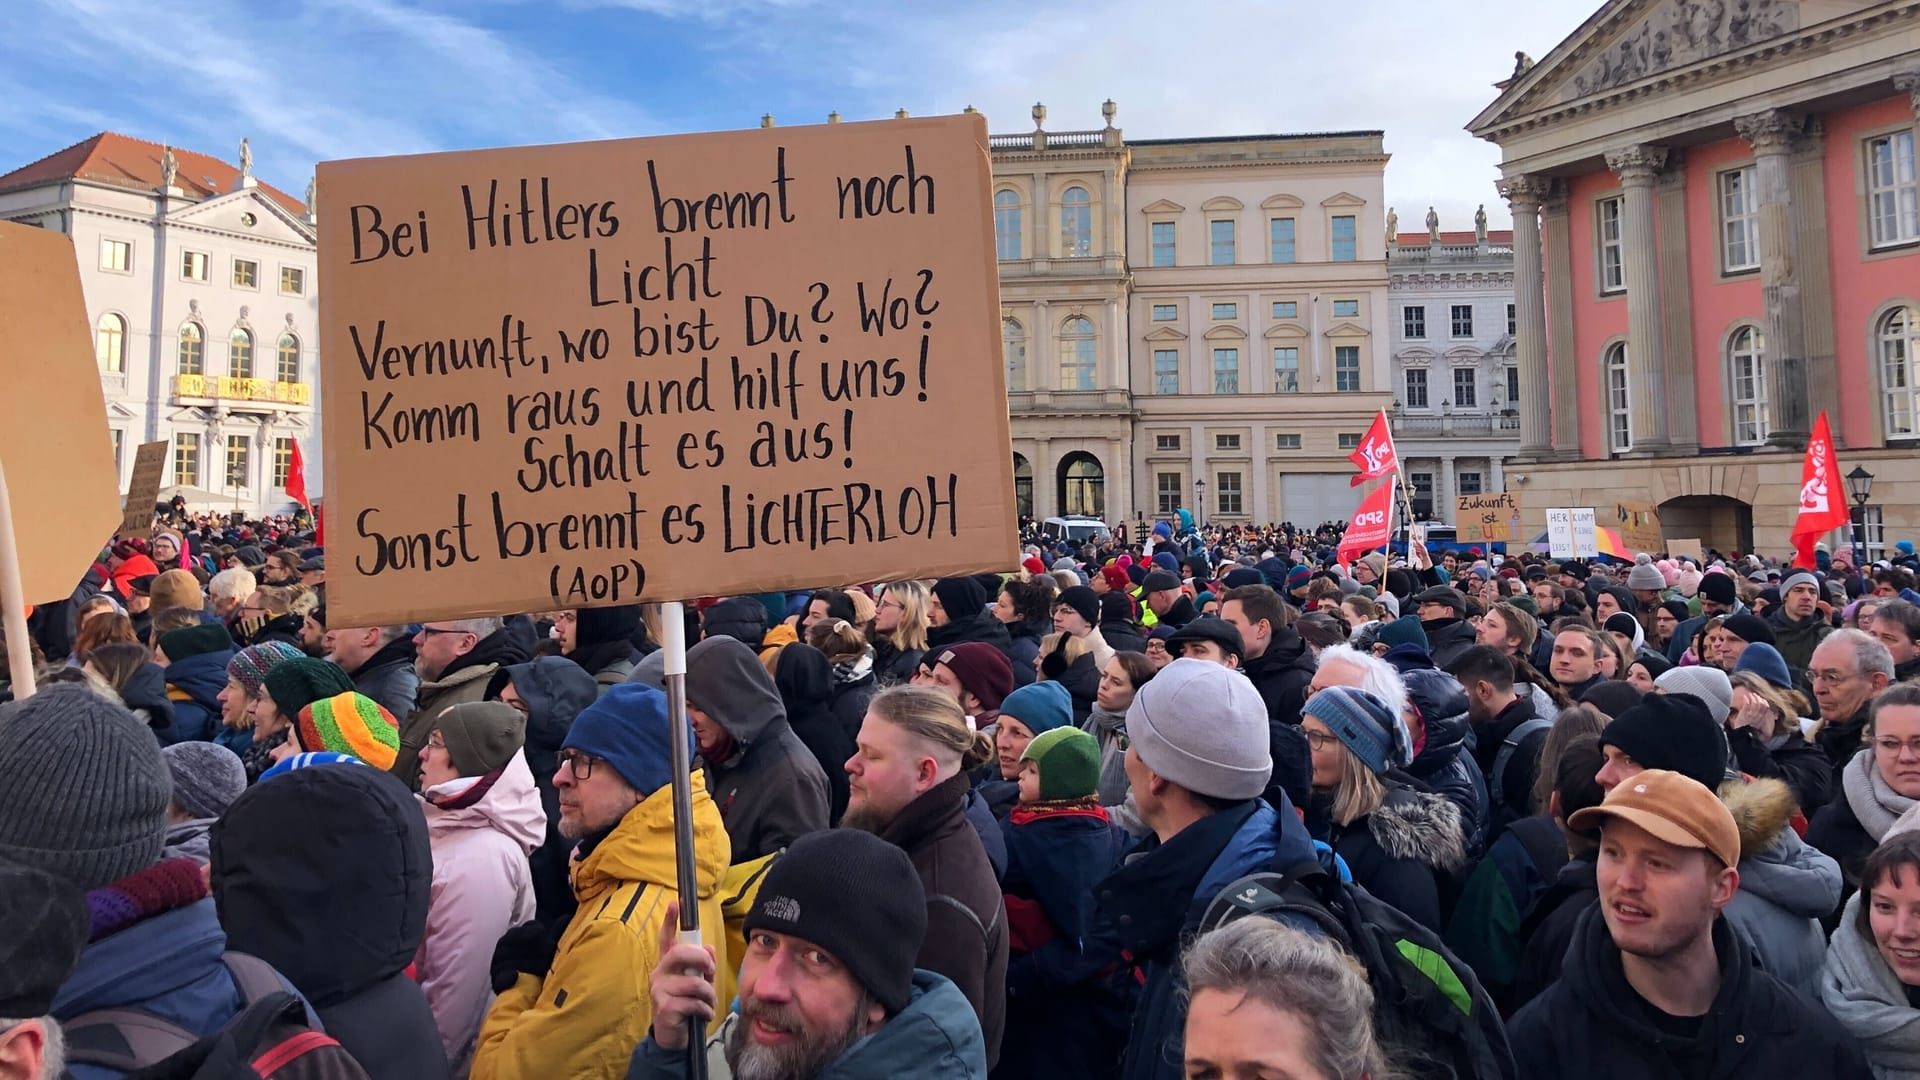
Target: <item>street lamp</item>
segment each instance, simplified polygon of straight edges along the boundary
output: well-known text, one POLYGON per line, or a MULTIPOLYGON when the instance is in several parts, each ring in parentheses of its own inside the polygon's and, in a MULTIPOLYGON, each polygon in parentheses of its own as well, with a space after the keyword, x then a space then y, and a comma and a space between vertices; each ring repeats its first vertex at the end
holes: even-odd
POLYGON ((1205 497, 1206 481, 1201 478, 1196 478, 1194 485, 1196 493, 1196 513, 1197 519, 1196 528, 1204 529, 1205 522, 1204 518, 1205 512, 1205 497))
POLYGON ((1864 572, 1866 564, 1865 510, 1875 476, 1861 466, 1857 465, 1845 477, 1849 493, 1855 505, 1853 527, 1856 565, 1864 572))

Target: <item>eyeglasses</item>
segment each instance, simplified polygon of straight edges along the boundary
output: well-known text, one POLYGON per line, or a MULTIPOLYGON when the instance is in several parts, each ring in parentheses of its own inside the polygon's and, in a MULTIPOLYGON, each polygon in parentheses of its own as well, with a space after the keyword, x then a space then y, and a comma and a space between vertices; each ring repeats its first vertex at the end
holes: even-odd
POLYGON ((904 604, 896 600, 889 598, 880 601, 877 605, 878 609, 904 610, 904 604))
POLYGON ((1339 743, 1338 738, 1331 734, 1308 731, 1304 731, 1311 750, 1320 751, 1327 749, 1339 743))
POLYGON ((427 741, 427 746, 432 749, 439 751, 447 750, 444 738, 440 732, 436 731, 430 735, 427 741))
POLYGON ((567 768, 575 781, 584 781, 590 779, 595 765, 605 759, 576 751, 568 750, 560 752, 557 756, 559 763, 567 768))
POLYGON ((1824 670, 1813 670, 1809 672, 1812 681, 1834 684, 1844 683, 1859 677, 1859 672, 1845 672, 1829 669, 1824 670))
POLYGON ((1888 737, 1874 739, 1874 744, 1879 752, 1891 756, 1897 756, 1904 747, 1916 756, 1920 756, 1920 738, 1915 738, 1904 740, 1888 737))
POLYGON ((455 629, 440 629, 426 626, 422 626, 418 632, 418 635, 428 637, 439 635, 460 635, 469 633, 468 631, 455 629))

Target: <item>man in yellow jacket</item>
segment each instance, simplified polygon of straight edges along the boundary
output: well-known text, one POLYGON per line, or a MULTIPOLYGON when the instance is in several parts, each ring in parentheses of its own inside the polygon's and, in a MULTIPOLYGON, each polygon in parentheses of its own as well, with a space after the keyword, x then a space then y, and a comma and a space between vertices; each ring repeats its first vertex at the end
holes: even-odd
MULTIPOLYGON (((500 993, 481 1030, 471 1072, 472 1080, 543 1080, 554 1077, 618 1080, 626 1075, 629 1058, 651 1024, 650 978, 669 905, 678 899, 672 812, 670 735, 665 694, 641 683, 618 684, 577 716, 563 745, 554 781, 559 797, 561 834, 577 843, 570 874, 578 908, 558 940, 532 923, 510 931, 495 952, 493 982, 500 993)), ((700 922, 704 940, 724 952, 721 885, 731 848, 718 811, 695 769, 692 808, 700 922)), ((718 970, 738 968, 731 957, 719 956, 718 970)), ((718 987, 722 1000, 730 1000, 734 987, 718 987)))

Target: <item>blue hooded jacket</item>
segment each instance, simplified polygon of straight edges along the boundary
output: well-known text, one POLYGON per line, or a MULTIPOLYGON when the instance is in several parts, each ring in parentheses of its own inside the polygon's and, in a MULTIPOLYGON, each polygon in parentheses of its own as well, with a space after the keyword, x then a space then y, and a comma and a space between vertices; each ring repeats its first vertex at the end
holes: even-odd
POLYGON ((172 724, 156 732, 162 745, 186 741, 212 741, 220 729, 221 708, 217 698, 228 682, 227 666, 235 653, 229 650, 190 656, 169 665, 164 672, 168 697, 174 707, 172 724))

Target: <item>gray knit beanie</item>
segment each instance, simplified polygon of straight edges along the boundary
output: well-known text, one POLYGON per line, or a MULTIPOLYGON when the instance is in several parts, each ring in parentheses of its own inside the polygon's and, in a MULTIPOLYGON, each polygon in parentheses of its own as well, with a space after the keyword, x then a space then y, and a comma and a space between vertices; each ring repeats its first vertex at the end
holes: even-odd
POLYGON ((54 684, 23 701, 0 705, 0 858, 62 877, 83 890, 99 887, 158 863, 164 849, 171 782, 152 731, 123 707, 78 684, 54 684))
POLYGON ((1719 669, 1704 664, 1672 668, 1655 679, 1656 689, 1669 694, 1683 694, 1693 696, 1705 705, 1716 723, 1724 724, 1730 714, 1732 703, 1732 688, 1729 677, 1719 669))
POLYGON ((239 757, 226 747, 210 742, 188 741, 162 747, 161 754, 172 780, 172 801, 193 820, 218 819, 248 786, 245 768, 239 757))
POLYGON ((1127 715, 1126 728, 1134 750, 1151 771, 1192 792, 1221 799, 1251 799, 1262 795, 1272 774, 1267 709, 1252 682, 1240 673, 1210 661, 1182 657, 1171 662, 1140 689, 1127 715))
POLYGON ((1626 588, 1636 591, 1664 591, 1666 584, 1664 576, 1647 555, 1638 556, 1636 564, 1626 577, 1626 588))

